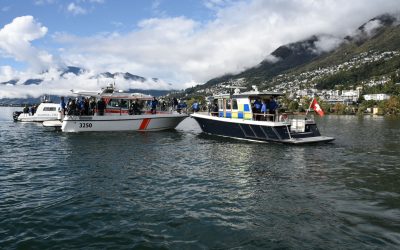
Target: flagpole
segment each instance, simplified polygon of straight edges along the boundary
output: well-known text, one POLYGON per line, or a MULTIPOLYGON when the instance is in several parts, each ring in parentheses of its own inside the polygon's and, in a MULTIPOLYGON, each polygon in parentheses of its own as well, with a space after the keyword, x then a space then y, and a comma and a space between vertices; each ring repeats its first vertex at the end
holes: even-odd
POLYGON ((305 117, 306 116, 307 118, 308 113, 310 110, 312 104, 315 98, 313 97, 310 103, 309 107, 306 111, 305 117))

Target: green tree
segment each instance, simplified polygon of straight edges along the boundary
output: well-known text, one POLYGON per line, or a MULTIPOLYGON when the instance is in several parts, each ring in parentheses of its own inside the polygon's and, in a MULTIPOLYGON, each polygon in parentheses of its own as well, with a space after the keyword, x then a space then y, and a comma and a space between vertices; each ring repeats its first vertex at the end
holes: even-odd
POLYGON ((296 101, 294 100, 290 102, 288 106, 289 111, 294 112, 294 111, 298 111, 299 107, 299 103, 296 101))

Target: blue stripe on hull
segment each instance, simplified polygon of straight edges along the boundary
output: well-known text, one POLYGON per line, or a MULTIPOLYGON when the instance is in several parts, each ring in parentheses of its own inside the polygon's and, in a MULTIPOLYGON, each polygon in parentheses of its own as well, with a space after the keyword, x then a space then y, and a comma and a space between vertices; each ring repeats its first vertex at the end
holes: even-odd
POLYGON ((278 141, 290 138, 287 127, 285 126, 276 126, 278 127, 255 125, 243 124, 231 122, 226 122, 210 119, 195 117, 193 117, 199 124, 203 132, 217 135, 237 138, 254 140, 265 141, 278 141))

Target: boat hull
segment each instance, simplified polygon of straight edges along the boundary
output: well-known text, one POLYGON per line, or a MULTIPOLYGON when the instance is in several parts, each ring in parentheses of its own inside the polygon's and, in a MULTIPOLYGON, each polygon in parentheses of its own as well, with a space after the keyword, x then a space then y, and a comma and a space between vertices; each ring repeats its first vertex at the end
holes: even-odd
POLYGON ((62 132, 77 132, 100 131, 157 131, 161 130, 174 129, 181 121, 187 117, 187 115, 181 114, 158 114, 154 115, 124 115, 120 116, 116 115, 96 116, 68 116, 63 120, 61 128, 62 132))
POLYGON ((334 141, 334 138, 330 137, 321 136, 315 124, 308 124, 308 131, 304 133, 294 133, 290 132, 290 124, 282 122, 264 122, 248 120, 221 118, 198 114, 193 114, 190 116, 196 120, 203 132, 209 134, 238 139, 265 142, 276 142, 292 144, 305 144, 334 141))

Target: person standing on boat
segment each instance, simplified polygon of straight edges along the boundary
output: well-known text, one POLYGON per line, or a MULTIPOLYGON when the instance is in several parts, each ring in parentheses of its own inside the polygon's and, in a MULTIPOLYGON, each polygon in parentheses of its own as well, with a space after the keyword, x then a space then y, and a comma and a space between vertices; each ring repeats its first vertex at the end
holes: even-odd
POLYGON ((176 97, 173 97, 173 106, 174 110, 177 110, 178 109, 178 105, 179 103, 176 97))
POLYGON ((98 114, 99 116, 103 116, 104 115, 104 111, 106 107, 106 104, 103 98, 100 98, 98 102, 97 103, 97 108, 98 114))
POLYGON ((151 114, 156 114, 156 108, 158 104, 158 102, 156 98, 154 96, 153 99, 151 102, 151 114))
POLYGON ((84 98, 83 96, 82 101, 83 107, 83 111, 84 115, 89 115, 89 98, 84 98))
POLYGON ((60 100, 61 112, 64 116, 65 114, 66 104, 64 98, 64 96, 61 96, 60 100))
POLYGON ((36 109, 35 105, 32 105, 30 109, 30 112, 33 117, 34 113, 35 115, 36 109))
POLYGON ((90 107, 90 115, 94 115, 95 111, 96 105, 95 99, 93 97, 91 98, 90 99, 89 105, 90 107))
POLYGON ((215 102, 213 107, 212 114, 214 116, 218 116, 219 112, 219 108, 217 103, 215 102))
POLYGON ((265 120, 265 115, 266 114, 269 108, 269 104, 268 100, 263 100, 261 108, 261 113, 264 114, 263 118, 264 118, 263 120, 265 120))
POLYGON ((77 96, 75 99, 75 105, 76 103, 75 108, 75 115, 81 115, 81 102, 77 96))
POLYGON ((27 114, 28 112, 29 114, 29 109, 28 105, 25 105, 24 110, 23 108, 23 113, 27 114))
POLYGON ((192 110, 193 112, 197 112, 201 109, 199 107, 199 103, 197 101, 193 101, 195 102, 192 104, 192 110))
POLYGON ((68 115, 75 115, 76 113, 76 103, 74 99, 71 99, 68 103, 68 115))
POLYGON ((256 99, 254 102, 253 107, 254 105, 253 111, 254 117, 255 115, 255 120, 259 120, 260 116, 259 118, 259 113, 261 113, 261 107, 262 105, 259 99, 256 99))
POLYGON ((271 99, 269 103, 269 114, 274 115, 270 117, 272 117, 272 120, 274 120, 274 116, 277 108, 278 108, 278 105, 274 98, 275 97, 271 97, 271 99))

